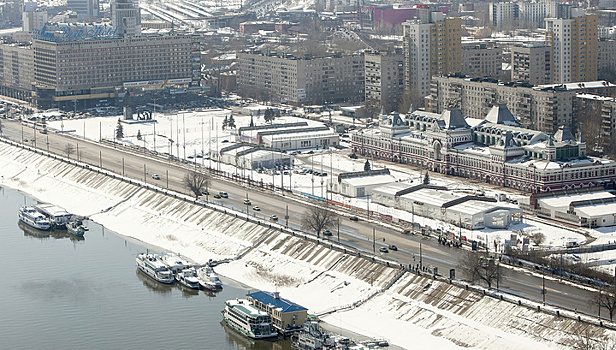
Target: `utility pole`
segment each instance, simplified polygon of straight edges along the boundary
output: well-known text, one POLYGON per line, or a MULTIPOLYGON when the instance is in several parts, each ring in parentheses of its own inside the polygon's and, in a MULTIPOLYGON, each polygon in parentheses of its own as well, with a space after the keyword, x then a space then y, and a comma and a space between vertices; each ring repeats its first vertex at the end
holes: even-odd
POLYGON ((169 186, 169 179, 168 170, 166 170, 166 187, 168 190, 169 186))
POLYGON ((423 266, 422 261, 422 239, 420 236, 420 261, 419 259, 420 270, 423 266))
POLYGON ((144 172, 144 183, 147 183, 147 179, 146 174, 147 173, 146 170, 146 165, 144 162, 144 168, 143 166, 144 172))
POLYGON ((122 175, 124 178, 125 174, 125 160, 123 156, 122 158, 122 175))
POLYGON ((375 227, 373 227, 373 252, 375 255, 376 251, 375 238, 375 227))
POLYGON ((337 221, 337 230, 338 242, 340 242, 340 219, 338 216, 337 221))
POLYGON ((102 151, 99 151, 99 168, 103 169, 102 168, 102 151))
POLYGON ((288 205, 286 205, 285 223, 285 225, 288 229, 288 222, 289 216, 288 209, 288 205))
POLYGON ((545 297, 546 293, 545 284, 545 271, 546 270, 542 269, 542 298, 543 306, 545 306, 545 297))

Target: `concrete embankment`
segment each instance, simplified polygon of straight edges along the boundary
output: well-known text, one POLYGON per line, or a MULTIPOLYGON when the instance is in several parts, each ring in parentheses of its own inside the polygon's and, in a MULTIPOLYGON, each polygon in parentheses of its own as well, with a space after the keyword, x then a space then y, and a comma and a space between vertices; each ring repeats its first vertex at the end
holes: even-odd
POLYGON ((613 331, 569 318, 504 301, 451 284, 403 271, 392 263, 390 267, 330 243, 285 232, 194 203, 175 194, 171 195, 95 171, 0 142, 0 184, 19 189, 43 201, 55 203, 74 213, 87 216, 115 232, 182 254, 200 263, 213 259, 228 259, 228 263, 217 266, 217 272, 258 289, 281 291, 282 295, 309 308, 311 313, 323 314, 326 321, 359 333, 388 338, 390 342, 407 348, 434 347, 441 349, 473 348, 482 349, 540 349, 571 348, 581 334, 590 334, 594 340, 606 336, 613 340, 615 336, 613 331))

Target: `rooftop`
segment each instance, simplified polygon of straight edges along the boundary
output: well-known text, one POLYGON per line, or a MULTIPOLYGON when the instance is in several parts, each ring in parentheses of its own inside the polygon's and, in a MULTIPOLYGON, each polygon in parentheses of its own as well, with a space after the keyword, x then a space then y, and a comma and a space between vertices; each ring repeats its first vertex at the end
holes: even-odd
POLYGON ((284 298, 276 297, 275 293, 264 291, 258 291, 251 293, 247 294, 247 297, 251 298, 262 303, 271 307, 271 308, 281 312, 281 313, 285 313, 303 311, 307 311, 308 309, 298 304, 292 302, 284 298))

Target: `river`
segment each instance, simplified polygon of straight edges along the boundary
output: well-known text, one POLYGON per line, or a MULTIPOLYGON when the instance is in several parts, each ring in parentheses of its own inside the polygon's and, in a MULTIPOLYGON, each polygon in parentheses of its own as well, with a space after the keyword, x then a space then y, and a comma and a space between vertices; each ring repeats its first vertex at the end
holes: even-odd
POLYGON ((242 298, 249 291, 248 287, 222 277, 224 290, 216 294, 186 290, 177 285, 164 285, 156 282, 138 271, 135 264, 135 257, 139 252, 160 250, 120 236, 91 221, 86 222, 89 229, 84 238, 78 239, 65 231, 45 232, 35 230, 18 222, 17 210, 20 206, 36 204, 36 200, 12 189, 0 188, 0 241, 6 265, 0 286, 0 349, 202 349, 224 350, 229 349, 290 349, 288 341, 252 341, 221 324, 221 312, 227 299, 242 298))

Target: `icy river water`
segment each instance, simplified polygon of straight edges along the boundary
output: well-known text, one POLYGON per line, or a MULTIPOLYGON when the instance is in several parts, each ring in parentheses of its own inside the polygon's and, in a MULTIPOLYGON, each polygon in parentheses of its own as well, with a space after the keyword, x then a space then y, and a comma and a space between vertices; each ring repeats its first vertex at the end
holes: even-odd
POLYGON ((0 188, 0 244, 4 266, 0 280, 0 349, 210 349, 215 350, 238 349, 290 349, 288 342, 250 341, 220 323, 225 300, 244 296, 249 289, 223 277, 224 290, 217 294, 185 290, 176 285, 171 286, 159 284, 137 270, 134 257, 147 249, 158 250, 124 238, 91 221, 86 222, 89 229, 84 238, 79 240, 63 231, 53 233, 37 231, 18 222, 17 210, 20 206, 36 204, 35 200, 15 190, 0 188))

